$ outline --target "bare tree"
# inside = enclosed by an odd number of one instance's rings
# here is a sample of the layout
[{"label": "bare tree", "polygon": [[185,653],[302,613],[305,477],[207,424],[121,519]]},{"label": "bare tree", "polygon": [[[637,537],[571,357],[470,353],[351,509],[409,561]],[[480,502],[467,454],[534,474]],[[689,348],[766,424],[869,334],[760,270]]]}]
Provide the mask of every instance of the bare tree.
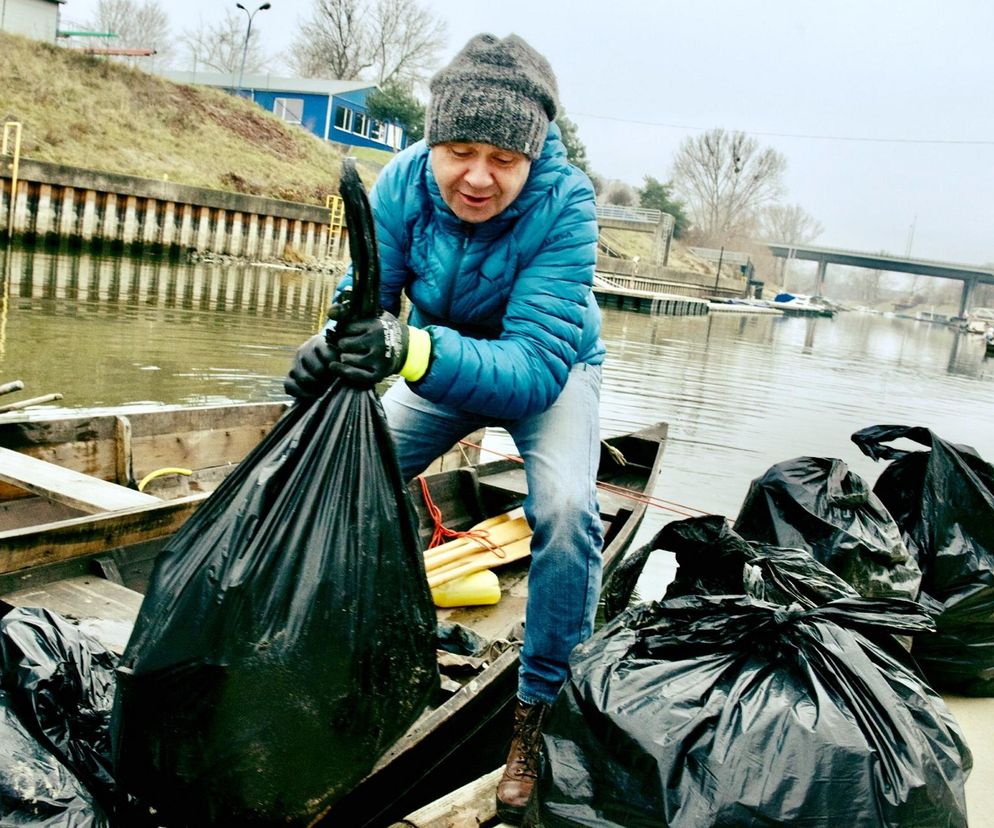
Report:
[{"label": "bare tree", "polygon": [[639,197],[637,192],[634,187],[620,180],[613,180],[605,186],[601,194],[602,203],[609,205],[634,207],[639,205]]},{"label": "bare tree", "polygon": [[377,84],[382,85],[394,79],[412,82],[420,79],[427,75],[437,62],[438,52],[446,45],[447,29],[445,22],[429,14],[414,0],[377,0],[372,14],[370,42]]},{"label": "bare tree", "polygon": [[783,205],[778,203],[769,205],[760,213],[760,231],[764,239],[769,242],[799,245],[809,244],[818,238],[824,231],[824,227],[798,204]]},{"label": "bare tree", "polygon": [[366,32],[364,0],[315,0],[315,6],[310,19],[302,24],[296,38],[290,48],[290,63],[292,68],[304,77],[329,76],[335,79],[350,80],[358,78],[361,72],[371,65],[370,49]]},{"label": "bare tree", "polygon": [[[759,219],[759,236],[769,242],[800,246],[809,244],[824,232],[824,227],[798,204],[786,205],[777,203],[766,206],[761,212]],[[783,257],[780,261],[780,274],[781,284],[784,280],[788,259]]]},{"label": "bare tree", "polygon": [[157,0],[98,0],[95,18],[86,24],[97,31],[112,32],[117,36],[112,45],[127,48],[153,49],[156,54],[148,58],[118,57],[122,61],[134,64],[141,60],[141,65],[148,67],[159,67],[169,65],[175,52],[168,16]]},{"label": "bare tree", "polygon": [[446,24],[415,0],[316,0],[310,20],[303,23],[290,49],[290,66],[302,76],[322,76],[354,81],[365,75],[380,85],[392,80],[411,82],[423,78],[435,64],[446,37]]},{"label": "bare tree", "polygon": [[758,212],[783,192],[782,176],[786,168],[786,159],[772,148],[761,148],[757,141],[741,132],[729,132],[718,127],[695,137],[685,139],[678,149],[673,164],[672,185],[685,200],[694,224],[705,242],[716,244],[745,237],[755,222]]},{"label": "bare tree", "polygon": [[[216,71],[234,73],[240,69],[247,27],[246,18],[229,9],[222,20],[210,25],[201,21],[199,28],[185,30],[181,38],[192,69],[210,68]],[[259,29],[253,27],[245,54],[245,71],[249,73],[262,71],[267,60],[261,48]]]}]

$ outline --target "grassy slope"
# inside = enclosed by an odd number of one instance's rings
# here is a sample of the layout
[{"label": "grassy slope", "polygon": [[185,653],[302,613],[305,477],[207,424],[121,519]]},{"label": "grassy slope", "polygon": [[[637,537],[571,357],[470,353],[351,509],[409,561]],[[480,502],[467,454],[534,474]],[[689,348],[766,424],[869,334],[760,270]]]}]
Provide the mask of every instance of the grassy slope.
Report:
[{"label": "grassy slope", "polygon": [[[178,183],[323,205],[327,194],[336,194],[341,157],[340,150],[253,104],[211,88],[180,85],[109,60],[0,32],[0,122],[17,121],[23,124],[22,153],[24,157],[66,165],[159,179],[165,177]],[[651,236],[612,230],[610,242],[627,255],[651,255]],[[358,147],[353,152],[368,187],[391,154]],[[708,265],[686,253],[677,241],[671,249],[670,266],[709,271]]]},{"label": "grassy slope", "polygon": [[[22,157],[92,169],[174,181],[185,184],[323,205],[327,194],[336,193],[341,157],[338,149],[250,103],[214,89],[180,85],[115,62],[0,32],[0,122],[22,122]],[[360,162],[367,185],[372,182],[387,153],[363,153]]]}]

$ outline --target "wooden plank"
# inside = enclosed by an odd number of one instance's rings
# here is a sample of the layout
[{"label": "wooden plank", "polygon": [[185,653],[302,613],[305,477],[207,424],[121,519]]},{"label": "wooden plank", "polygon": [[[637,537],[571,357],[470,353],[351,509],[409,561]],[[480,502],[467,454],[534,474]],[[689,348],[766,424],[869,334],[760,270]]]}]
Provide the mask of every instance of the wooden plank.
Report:
[{"label": "wooden plank", "polygon": [[104,552],[109,548],[122,548],[168,536],[177,531],[207,497],[207,493],[200,493],[186,498],[97,515],[93,515],[0,533],[0,573],[12,573],[38,566]]},{"label": "wooden plank", "polygon": [[0,596],[1,600],[15,607],[41,607],[55,612],[95,637],[112,652],[121,653],[126,645],[143,599],[142,594],[97,576],[82,576],[33,586]]},{"label": "wooden plank", "polygon": [[115,421],[115,482],[121,485],[128,485],[134,481],[132,465],[131,423],[125,416],[116,416]]},{"label": "wooden plank", "polygon": [[42,496],[90,513],[110,511],[160,502],[157,498],[122,486],[0,447],[0,479]]},{"label": "wooden plank", "polygon": [[174,466],[196,469],[223,466],[239,462],[257,445],[286,411],[286,403],[254,403],[207,408],[195,408],[128,415],[132,425],[132,449],[135,476],[138,480],[158,468]]},{"label": "wooden plank", "polygon": [[[132,472],[137,480],[162,467],[181,466],[194,469],[237,463],[255,446],[287,409],[286,403],[247,403],[219,406],[135,411],[119,409],[113,414],[74,415],[41,420],[19,420],[0,423],[0,445],[104,480],[121,482],[122,465],[126,462],[127,447],[121,444],[121,418],[130,423]],[[18,496],[10,486],[0,486],[0,498]]]},{"label": "wooden plank", "polygon": [[411,814],[389,828],[476,828],[496,818],[495,790],[504,768],[498,768],[487,775],[475,780]]},{"label": "wooden plank", "polygon": [[43,498],[35,496],[21,489],[16,489],[25,496],[17,499],[0,499],[0,532],[61,520],[80,517],[80,511],[59,503]]},{"label": "wooden plank", "polygon": [[4,413],[22,409],[29,407],[63,399],[62,393],[51,393],[45,395],[0,406],[0,413]]},{"label": "wooden plank", "polygon": [[[105,480],[117,481],[116,417],[108,415],[58,417],[42,420],[13,421],[0,423],[0,445],[26,455]],[[13,499],[23,495],[23,491],[5,484],[0,484],[0,499]]]}]

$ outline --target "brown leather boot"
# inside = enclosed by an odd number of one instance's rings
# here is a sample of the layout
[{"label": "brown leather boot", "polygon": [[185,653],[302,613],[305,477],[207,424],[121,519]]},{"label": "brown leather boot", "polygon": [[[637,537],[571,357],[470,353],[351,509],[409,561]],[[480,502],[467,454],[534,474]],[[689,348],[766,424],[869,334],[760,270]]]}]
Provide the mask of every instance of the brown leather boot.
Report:
[{"label": "brown leather boot", "polygon": [[541,743],[541,729],[550,708],[544,704],[526,705],[519,700],[515,708],[512,738],[505,768],[497,787],[496,798],[496,809],[498,818],[507,823],[520,824],[538,775]]}]

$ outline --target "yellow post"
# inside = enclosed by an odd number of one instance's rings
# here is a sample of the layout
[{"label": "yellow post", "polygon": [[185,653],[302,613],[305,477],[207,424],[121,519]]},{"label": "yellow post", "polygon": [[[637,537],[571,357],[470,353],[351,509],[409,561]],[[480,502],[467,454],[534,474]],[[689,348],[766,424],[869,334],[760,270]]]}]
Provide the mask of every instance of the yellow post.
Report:
[{"label": "yellow post", "polygon": [[[12,240],[18,179],[22,126],[21,122],[5,122],[3,126],[2,145],[0,149],[0,154],[5,155],[12,154],[13,159],[10,165],[12,171],[8,223],[8,243]],[[10,134],[14,134],[12,153],[8,152]]]}]

